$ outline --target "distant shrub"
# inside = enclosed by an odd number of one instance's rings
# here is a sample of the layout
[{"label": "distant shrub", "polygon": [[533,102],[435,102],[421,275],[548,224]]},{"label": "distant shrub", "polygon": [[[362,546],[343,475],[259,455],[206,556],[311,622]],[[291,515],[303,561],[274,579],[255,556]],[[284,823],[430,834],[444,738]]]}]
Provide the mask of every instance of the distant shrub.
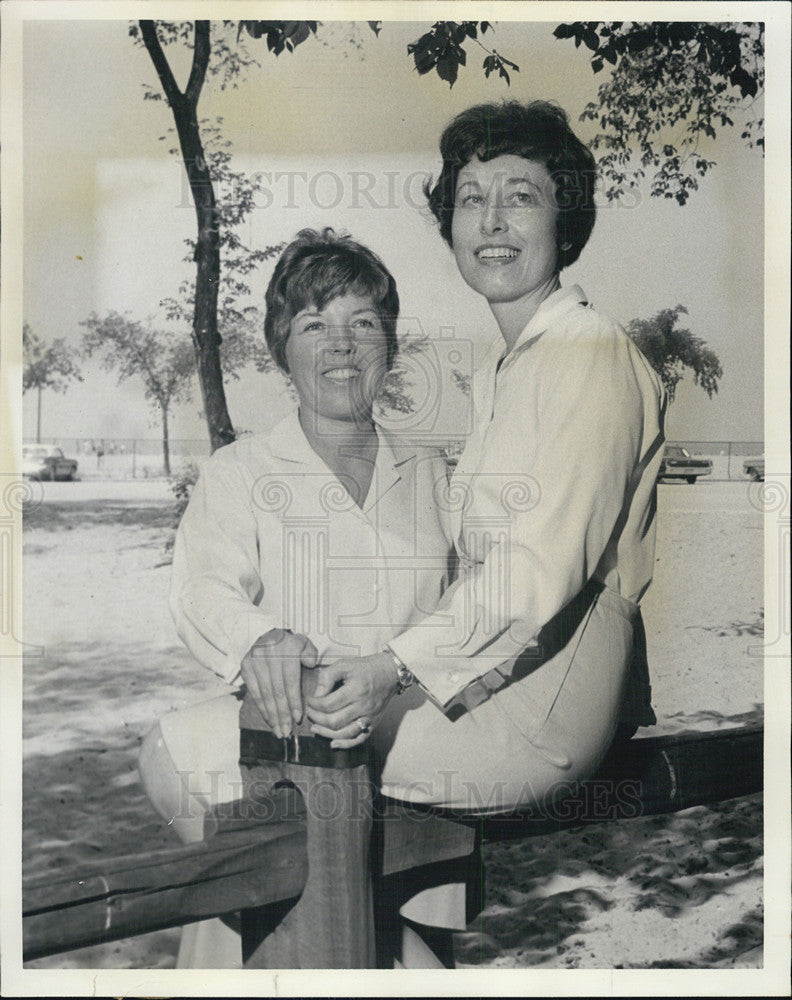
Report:
[{"label": "distant shrub", "polygon": [[190,498],[192,490],[198,478],[199,468],[195,461],[187,461],[170,478],[170,488],[174,498],[172,509],[172,519],[171,523],[172,531],[166,543],[166,551],[172,551],[175,538],[175,534]]}]

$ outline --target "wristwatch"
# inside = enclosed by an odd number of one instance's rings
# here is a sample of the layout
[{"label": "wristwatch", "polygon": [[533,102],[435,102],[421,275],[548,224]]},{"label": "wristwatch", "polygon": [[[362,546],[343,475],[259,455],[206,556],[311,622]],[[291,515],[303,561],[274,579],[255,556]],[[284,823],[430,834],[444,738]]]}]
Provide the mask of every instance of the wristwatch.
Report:
[{"label": "wristwatch", "polygon": [[391,657],[397,670],[397,694],[400,695],[409,687],[414,683],[415,679],[414,675],[409,669],[393,651],[390,647],[386,646],[385,650]]}]

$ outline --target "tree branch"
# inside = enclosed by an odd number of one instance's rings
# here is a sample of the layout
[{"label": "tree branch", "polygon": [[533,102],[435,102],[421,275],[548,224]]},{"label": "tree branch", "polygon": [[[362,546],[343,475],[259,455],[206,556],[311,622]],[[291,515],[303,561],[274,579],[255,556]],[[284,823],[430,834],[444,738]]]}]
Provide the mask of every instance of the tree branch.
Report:
[{"label": "tree branch", "polygon": [[151,20],[140,20],[139,24],[143,41],[153,63],[167,99],[171,107],[175,107],[185,98],[179,88],[156,32],[155,22]]},{"label": "tree branch", "polygon": [[195,21],[195,27],[193,61],[190,75],[184,95],[188,103],[193,107],[197,107],[200,94],[205,78],[211,52],[210,39],[210,21]]}]

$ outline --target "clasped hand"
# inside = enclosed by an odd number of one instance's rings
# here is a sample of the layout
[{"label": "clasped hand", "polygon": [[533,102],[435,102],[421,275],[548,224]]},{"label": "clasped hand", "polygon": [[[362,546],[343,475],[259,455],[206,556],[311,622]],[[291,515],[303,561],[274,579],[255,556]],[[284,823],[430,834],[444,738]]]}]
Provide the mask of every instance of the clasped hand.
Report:
[{"label": "clasped hand", "polygon": [[308,637],[281,629],[272,629],[258,639],[243,659],[241,665],[241,675],[246,687],[274,734],[281,738],[289,736],[295,725],[299,725],[303,716],[303,706],[301,690],[301,667],[317,667],[318,658],[317,649]]},{"label": "clasped hand", "polygon": [[[312,695],[306,698],[306,714],[313,724],[311,731],[331,739],[331,747],[335,749],[351,748],[365,741],[370,734],[368,728],[374,725],[399,685],[392,659],[386,652],[360,658],[341,658],[321,670],[316,687]],[[361,720],[368,726],[361,731]]]}]

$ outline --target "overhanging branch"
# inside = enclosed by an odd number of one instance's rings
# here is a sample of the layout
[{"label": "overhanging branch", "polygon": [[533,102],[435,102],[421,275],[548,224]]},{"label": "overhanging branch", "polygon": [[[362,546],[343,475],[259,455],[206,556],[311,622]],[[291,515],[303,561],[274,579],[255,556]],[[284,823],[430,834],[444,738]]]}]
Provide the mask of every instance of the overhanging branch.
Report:
[{"label": "overhanging branch", "polygon": [[171,107],[174,107],[185,98],[179,88],[156,32],[155,22],[151,20],[141,20],[139,23],[144,44],[150,56],[162,85],[165,95]]}]

